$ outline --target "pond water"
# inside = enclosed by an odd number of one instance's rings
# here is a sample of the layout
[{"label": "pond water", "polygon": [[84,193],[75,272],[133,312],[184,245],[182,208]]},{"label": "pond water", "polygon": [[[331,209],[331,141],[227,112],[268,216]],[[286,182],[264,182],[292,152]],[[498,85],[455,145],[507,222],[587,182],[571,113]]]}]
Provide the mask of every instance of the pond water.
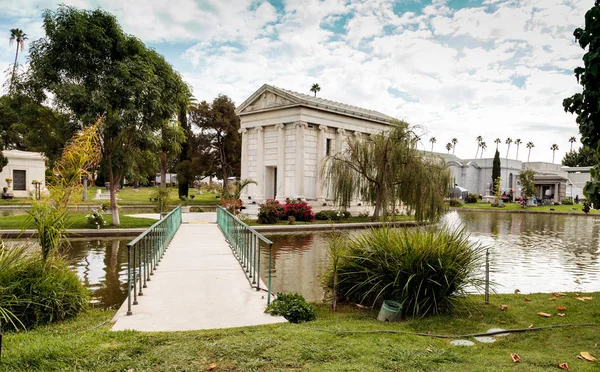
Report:
[{"label": "pond water", "polygon": [[[600,291],[600,217],[556,215],[467,212],[451,212],[441,222],[453,226],[465,225],[472,241],[478,242],[490,249],[490,279],[497,284],[495,288],[498,293],[510,293],[519,288],[523,293],[565,291]],[[274,258],[273,291],[298,292],[311,302],[323,299],[324,293],[321,287],[321,276],[326,269],[328,260],[327,247],[327,233],[320,232],[307,234],[270,234],[266,236],[274,242]],[[346,233],[350,236],[362,233],[360,230]],[[481,276],[485,276],[482,265]]]},{"label": "pond water", "polygon": [[[600,217],[555,215],[466,212],[452,212],[445,216],[443,223],[454,226],[465,225],[472,239],[490,248],[491,280],[497,283],[496,290],[500,293],[511,293],[517,288],[524,292],[579,291],[583,292],[600,291]],[[326,232],[298,234],[265,234],[274,242],[272,287],[274,291],[301,293],[308,301],[321,301],[325,294],[321,284],[321,277],[328,264]],[[127,262],[127,238],[95,239],[72,239],[66,257],[85,285],[93,291],[93,305],[102,308],[119,307],[126,298]],[[264,251],[262,274],[267,272],[268,252]],[[360,234],[365,230],[346,232],[349,237]]]}]

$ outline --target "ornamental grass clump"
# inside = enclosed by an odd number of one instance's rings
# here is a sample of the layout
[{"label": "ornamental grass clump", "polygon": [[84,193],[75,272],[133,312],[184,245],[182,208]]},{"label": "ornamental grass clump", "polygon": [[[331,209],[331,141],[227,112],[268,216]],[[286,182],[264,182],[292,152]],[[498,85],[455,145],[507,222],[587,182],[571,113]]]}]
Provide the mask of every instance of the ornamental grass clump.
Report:
[{"label": "ornamental grass clump", "polygon": [[[394,300],[402,303],[404,316],[415,317],[446,313],[452,309],[455,300],[466,292],[466,288],[481,288],[484,281],[476,276],[484,250],[477,244],[469,242],[465,229],[451,230],[447,228],[420,228],[394,229],[385,227],[380,229],[373,229],[362,235],[349,241],[347,251],[337,265],[337,295],[350,301],[374,307],[380,305],[383,300]],[[332,277],[328,281],[330,287],[334,286]]]}]

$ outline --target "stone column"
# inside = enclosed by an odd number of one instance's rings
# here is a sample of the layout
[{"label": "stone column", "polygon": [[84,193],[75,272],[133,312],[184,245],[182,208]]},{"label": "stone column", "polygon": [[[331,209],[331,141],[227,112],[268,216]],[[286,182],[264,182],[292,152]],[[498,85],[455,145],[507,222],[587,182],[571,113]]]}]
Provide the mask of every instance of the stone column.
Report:
[{"label": "stone column", "polygon": [[278,144],[277,167],[277,186],[276,199],[280,201],[285,201],[286,196],[285,189],[285,176],[286,172],[285,165],[285,155],[286,151],[285,144],[285,124],[278,124],[275,126],[278,132]]},{"label": "stone column", "polygon": [[336,154],[339,154],[342,150],[342,145],[344,141],[345,133],[345,129],[341,128],[339,128],[337,129],[336,140]]},{"label": "stone column", "polygon": [[257,140],[256,159],[257,157],[256,166],[256,170],[257,178],[255,181],[257,182],[256,189],[256,199],[262,202],[264,198],[265,183],[264,170],[265,172],[264,159],[264,127],[260,126],[256,128],[257,136]]},{"label": "stone column", "polygon": [[[237,131],[241,134],[242,139],[241,156],[241,174],[240,179],[247,179],[248,177],[248,136],[246,128],[241,128]],[[241,199],[245,204],[248,199],[248,192],[251,186],[255,185],[249,185],[242,191],[241,195]]]},{"label": "stone column", "polygon": [[317,165],[316,169],[317,175],[317,180],[316,191],[317,199],[320,203],[325,201],[325,189],[324,179],[322,173],[322,168],[324,163],[325,157],[325,145],[326,139],[325,134],[328,128],[324,125],[320,125],[319,130],[317,134]]},{"label": "stone column", "polygon": [[299,199],[304,199],[304,184],[305,180],[304,163],[304,158],[305,154],[304,147],[304,138],[305,128],[307,127],[307,123],[302,121],[294,122],[296,131],[295,146],[296,157],[295,174],[295,193],[294,198]]}]

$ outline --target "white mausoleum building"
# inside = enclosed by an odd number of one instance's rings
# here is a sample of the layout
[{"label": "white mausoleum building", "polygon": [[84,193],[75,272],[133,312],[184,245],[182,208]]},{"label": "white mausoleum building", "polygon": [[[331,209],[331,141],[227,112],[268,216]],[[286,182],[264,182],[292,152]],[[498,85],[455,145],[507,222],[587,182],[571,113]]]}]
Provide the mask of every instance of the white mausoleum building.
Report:
[{"label": "white mausoleum building", "polygon": [[40,189],[43,190],[45,186],[45,159],[42,153],[14,150],[3,150],[2,153],[8,160],[7,164],[0,173],[0,181],[4,187],[8,187],[8,192],[16,197],[28,197],[35,188],[33,181],[40,181]]},{"label": "white mausoleum building", "polygon": [[361,137],[387,130],[393,118],[378,112],[286,90],[265,84],[253,94],[236,109],[241,121],[242,148],[241,179],[253,179],[258,185],[249,185],[242,194],[242,200],[246,203],[254,201],[261,202],[267,199],[276,199],[284,202],[285,198],[324,202],[331,199],[320,173],[323,162],[326,157],[341,151],[345,139],[351,136]]}]

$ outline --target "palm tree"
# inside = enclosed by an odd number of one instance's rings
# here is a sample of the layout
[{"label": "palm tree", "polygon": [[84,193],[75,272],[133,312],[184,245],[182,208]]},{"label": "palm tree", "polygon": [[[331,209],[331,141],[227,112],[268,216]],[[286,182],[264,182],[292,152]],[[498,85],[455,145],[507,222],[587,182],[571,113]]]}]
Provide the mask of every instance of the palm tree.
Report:
[{"label": "palm tree", "polygon": [[555,151],[558,150],[559,150],[559,148],[557,144],[553,144],[550,149],[553,151],[553,159],[552,163],[554,163],[555,155]]},{"label": "palm tree", "polygon": [[517,139],[516,138],[515,143],[517,147],[517,148],[516,158],[514,159],[518,160],[518,157],[519,147],[522,142],[521,139]]},{"label": "palm tree", "polygon": [[434,144],[438,141],[437,140],[435,137],[431,137],[429,141],[430,143],[431,141],[431,152],[433,152],[433,148]]},{"label": "palm tree", "polygon": [[481,149],[481,157],[479,158],[482,158],[483,154],[483,153],[487,147],[487,146],[486,142],[484,142],[482,141],[480,145]]},{"label": "palm tree", "polygon": [[23,30],[17,29],[10,29],[11,35],[9,40],[9,44],[12,45],[16,40],[16,50],[15,61],[13,67],[12,75],[9,90],[11,90],[15,75],[17,64],[19,50],[19,46],[22,52],[25,45],[25,41],[28,40],[27,34],[22,31]]},{"label": "palm tree", "polygon": [[499,138],[495,138],[497,139],[493,142],[495,142],[497,147],[496,146],[496,150],[498,150],[499,143],[501,143],[501,139]]},{"label": "palm tree", "polygon": [[574,143],[578,140],[574,137],[570,137],[569,141],[571,145],[570,151],[573,151],[573,143]]},{"label": "palm tree", "polygon": [[531,151],[532,148],[535,147],[534,143],[530,141],[530,142],[527,143],[526,146],[529,150],[528,157],[528,161],[526,162],[529,162]]},{"label": "palm tree", "polygon": [[320,84],[314,83],[309,91],[314,92],[314,96],[316,97],[317,91],[318,93],[321,89],[319,85]]},{"label": "palm tree", "polygon": [[513,141],[510,137],[506,139],[505,143],[508,145],[507,150],[506,158],[508,158],[508,157],[510,146]]},{"label": "palm tree", "polygon": [[448,152],[448,155],[450,151],[453,147],[452,142],[451,144],[450,142],[446,144],[446,148]]},{"label": "palm tree", "polygon": [[481,147],[481,142],[483,141],[482,136],[477,136],[476,140],[477,140],[478,145],[476,155],[477,156],[475,157],[476,159],[479,152],[479,148]]},{"label": "palm tree", "polygon": [[453,145],[453,156],[455,152],[455,147],[458,142],[459,141],[455,138],[454,137],[451,141],[451,142]]}]

